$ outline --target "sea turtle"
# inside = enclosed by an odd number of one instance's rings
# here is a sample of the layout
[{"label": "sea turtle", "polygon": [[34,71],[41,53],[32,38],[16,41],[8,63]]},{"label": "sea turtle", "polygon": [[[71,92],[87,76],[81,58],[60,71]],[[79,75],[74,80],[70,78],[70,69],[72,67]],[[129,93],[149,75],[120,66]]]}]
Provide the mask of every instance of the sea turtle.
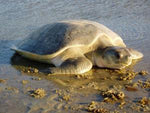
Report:
[{"label": "sea turtle", "polygon": [[49,24],[42,27],[30,35],[21,43],[16,47],[16,46],[11,49],[15,50],[20,55],[29,59],[37,61],[52,64],[56,65],[54,66],[56,67],[51,67],[49,68],[49,72],[55,74],[80,74],[84,73],[88,71],[92,68],[93,65],[104,68],[121,69],[131,64],[133,58],[134,59],[138,59],[143,57],[143,54],[137,51],[130,48],[127,48],[121,37],[103,25],[96,22],[85,20],[70,20],[68,21],[62,21]]}]

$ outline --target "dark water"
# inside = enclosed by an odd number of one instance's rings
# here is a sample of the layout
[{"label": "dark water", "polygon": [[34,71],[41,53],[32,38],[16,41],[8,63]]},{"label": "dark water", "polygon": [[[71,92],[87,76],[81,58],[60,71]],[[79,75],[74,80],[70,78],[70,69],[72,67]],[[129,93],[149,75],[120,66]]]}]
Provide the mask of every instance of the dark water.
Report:
[{"label": "dark water", "polygon": [[[57,86],[51,79],[49,80],[43,78],[41,81],[31,80],[33,78],[37,76],[25,76],[26,74],[22,74],[18,69],[14,68],[11,64],[11,58],[14,52],[9,49],[10,46],[17,43],[24,38],[29,34],[35,30],[43,25],[53,22],[61,20],[76,19],[84,19],[96,21],[105,25],[120,35],[128,46],[136,49],[140,51],[144,54],[144,59],[135,66],[135,70],[148,70],[150,73],[150,1],[148,0],[92,0],[0,0],[0,79],[7,79],[7,83],[0,83],[0,112],[5,113],[24,112],[31,111],[44,112],[62,112],[61,109],[56,107],[65,105],[65,103],[59,104],[59,102],[55,100],[54,90],[58,88]],[[48,93],[47,99],[43,100],[37,100],[29,96],[26,90],[28,87],[35,88],[44,88]],[[77,100],[72,102],[73,105],[84,102],[87,103],[86,98],[89,98],[89,102],[93,100],[98,98],[96,93],[88,96],[82,99],[82,95],[72,98]],[[20,93],[14,93],[14,90],[5,90],[9,87],[15,87]],[[28,86],[23,86],[21,83],[22,80],[28,80],[29,82]],[[65,79],[72,79],[63,77],[57,80],[68,81]],[[149,92],[146,92],[141,95],[149,96]],[[53,93],[54,97],[49,96]],[[82,112],[87,112],[85,111],[79,111]],[[140,91],[138,95],[142,94],[140,93]],[[128,111],[127,109],[123,111]],[[48,107],[51,106],[51,109]],[[29,64],[31,63],[27,61]],[[76,82],[75,80],[72,81]]]}]

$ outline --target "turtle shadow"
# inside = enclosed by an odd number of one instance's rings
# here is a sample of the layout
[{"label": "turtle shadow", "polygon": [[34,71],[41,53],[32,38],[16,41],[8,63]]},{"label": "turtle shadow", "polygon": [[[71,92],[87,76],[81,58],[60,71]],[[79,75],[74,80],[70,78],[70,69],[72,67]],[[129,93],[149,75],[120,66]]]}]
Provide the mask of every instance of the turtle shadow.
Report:
[{"label": "turtle shadow", "polygon": [[11,57],[11,62],[10,62],[12,66],[16,69],[20,71],[24,71],[22,70],[31,68],[35,69],[38,69],[38,71],[43,73],[46,74],[49,72],[44,71],[50,67],[54,67],[55,66],[51,64],[47,64],[38,62],[28,59],[25,58],[21,56],[16,53]]}]

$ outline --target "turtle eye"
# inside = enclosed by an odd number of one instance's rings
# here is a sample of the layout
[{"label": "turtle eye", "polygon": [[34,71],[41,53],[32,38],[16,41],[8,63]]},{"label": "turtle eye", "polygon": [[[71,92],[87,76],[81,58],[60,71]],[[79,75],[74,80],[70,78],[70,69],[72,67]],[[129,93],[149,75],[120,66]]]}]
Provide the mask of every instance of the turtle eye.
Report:
[{"label": "turtle eye", "polygon": [[123,54],[119,52],[116,52],[115,54],[116,58],[120,59],[121,58],[123,57]]}]

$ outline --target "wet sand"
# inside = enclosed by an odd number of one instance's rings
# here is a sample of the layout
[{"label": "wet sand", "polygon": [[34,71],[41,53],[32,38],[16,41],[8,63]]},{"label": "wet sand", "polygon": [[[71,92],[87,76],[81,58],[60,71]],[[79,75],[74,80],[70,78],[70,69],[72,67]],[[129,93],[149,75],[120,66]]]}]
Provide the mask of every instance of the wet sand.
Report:
[{"label": "wet sand", "polygon": [[[65,113],[69,112],[74,113],[79,112],[83,113],[90,112],[124,112],[129,113],[146,112],[150,112],[150,79],[149,75],[150,71],[150,31],[149,33],[150,25],[150,0],[125,0],[121,1],[115,0],[95,0],[97,1],[85,0],[79,1],[65,0],[61,1],[57,0],[53,1],[47,0],[42,1],[38,0],[23,1],[17,0],[0,0],[0,112],[3,113],[45,113]],[[49,67],[50,65],[43,64],[27,60],[17,55],[14,55],[14,52],[10,50],[11,46],[18,43],[33,31],[44,25],[56,21],[63,20],[67,20],[70,19],[86,19],[96,21],[105,25],[120,35],[128,46],[138,50],[144,54],[144,58],[127,68],[121,72],[110,70],[94,68],[85,75],[52,75],[46,74],[40,71],[41,70]],[[145,70],[149,72],[148,74],[142,76],[141,70]],[[121,94],[122,98],[119,98]]]}]

